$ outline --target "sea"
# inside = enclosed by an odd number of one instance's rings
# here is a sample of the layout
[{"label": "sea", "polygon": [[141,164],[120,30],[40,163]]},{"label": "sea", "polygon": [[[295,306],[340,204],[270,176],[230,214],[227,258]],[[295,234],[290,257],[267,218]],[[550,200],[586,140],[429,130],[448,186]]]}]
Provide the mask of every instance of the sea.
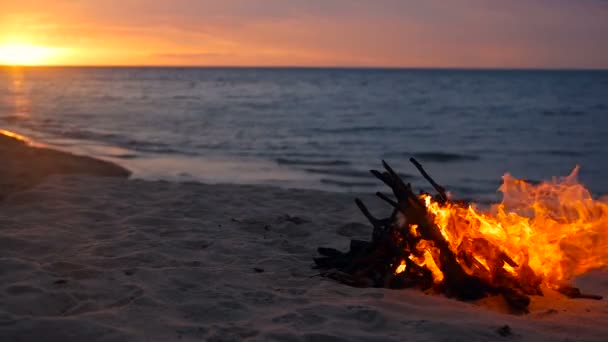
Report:
[{"label": "sea", "polygon": [[500,198],[497,190],[505,173],[534,182],[567,175],[579,164],[581,181],[596,195],[608,194],[608,71],[396,69],[306,68],[213,68],[5,67],[0,69],[0,128],[15,132],[51,147],[113,161],[133,171],[133,178],[176,181],[273,185],[286,188],[365,193],[383,189],[382,184],[370,175],[369,170],[380,168],[384,159],[406,179],[421,190],[431,190],[408,159],[414,156],[439,183],[443,185],[457,198],[490,202]]}]

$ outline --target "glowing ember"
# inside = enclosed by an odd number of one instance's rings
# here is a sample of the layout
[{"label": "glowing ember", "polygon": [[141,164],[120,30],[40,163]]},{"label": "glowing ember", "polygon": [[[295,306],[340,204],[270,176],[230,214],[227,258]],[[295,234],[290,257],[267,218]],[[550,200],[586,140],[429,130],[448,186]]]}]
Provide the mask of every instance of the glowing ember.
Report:
[{"label": "glowing ember", "polygon": [[[569,176],[535,185],[514,178],[507,173],[503,178],[503,184],[499,189],[503,194],[503,202],[483,211],[472,205],[467,206],[449,202],[443,205],[433,200],[429,194],[421,196],[436,225],[454,253],[467,273],[478,275],[482,273],[490,275],[495,273],[494,267],[500,267],[525,283],[529,267],[544,284],[553,288],[561,286],[572,277],[608,264],[608,203],[593,199],[589,191],[577,181],[578,166]],[[424,261],[418,259],[417,264],[421,266],[425,264],[433,273],[434,280],[439,282],[442,277],[435,265],[430,266],[426,256]],[[416,247],[425,249],[425,256],[429,253],[436,256],[429,247],[421,243]],[[512,266],[503,261],[503,253],[515,262]],[[464,256],[474,257],[468,263]]]},{"label": "glowing ember", "polygon": [[397,268],[395,271],[395,274],[399,274],[404,272],[405,271],[407,266],[406,265],[405,261],[401,261],[401,263]]}]

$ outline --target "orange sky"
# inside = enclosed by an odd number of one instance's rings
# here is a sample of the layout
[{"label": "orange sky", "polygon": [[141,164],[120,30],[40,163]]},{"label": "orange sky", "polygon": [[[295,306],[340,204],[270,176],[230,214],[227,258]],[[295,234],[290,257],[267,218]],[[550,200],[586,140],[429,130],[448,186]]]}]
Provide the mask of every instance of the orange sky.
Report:
[{"label": "orange sky", "polygon": [[0,0],[0,53],[5,53],[1,46],[28,45],[48,48],[38,63],[65,65],[248,65],[271,66],[374,66],[427,67],[531,67],[554,68],[608,68],[608,1],[598,0],[375,0],[229,0],[215,1],[193,0],[123,0],[119,1],[73,0]]}]

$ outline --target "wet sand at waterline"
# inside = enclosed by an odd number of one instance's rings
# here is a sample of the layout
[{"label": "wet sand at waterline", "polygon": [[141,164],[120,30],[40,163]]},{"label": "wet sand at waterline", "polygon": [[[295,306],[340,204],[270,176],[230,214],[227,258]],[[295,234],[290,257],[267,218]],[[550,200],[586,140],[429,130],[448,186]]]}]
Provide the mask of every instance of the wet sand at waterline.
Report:
[{"label": "wet sand at waterline", "polygon": [[10,131],[0,130],[0,200],[14,192],[30,188],[40,183],[50,175],[67,174],[75,174],[111,177],[128,177],[130,172],[123,168],[113,164],[89,157],[74,155],[39,146],[24,137]]},{"label": "wet sand at waterline", "polygon": [[[506,313],[499,298],[490,298],[470,304],[414,290],[354,289],[316,276],[311,267],[318,245],[346,249],[350,238],[368,239],[371,229],[352,201],[354,195],[247,185],[212,185],[127,179],[128,171],[105,162],[34,147],[0,135],[0,185],[0,341],[189,341],[212,340],[392,341],[415,340],[450,341],[502,340],[604,341],[608,332],[608,301],[572,300],[546,289],[545,297],[533,297],[529,314],[517,316]],[[608,273],[597,271],[576,279],[576,285],[586,292],[608,296]],[[375,212],[389,211],[382,204],[363,195]]]}]

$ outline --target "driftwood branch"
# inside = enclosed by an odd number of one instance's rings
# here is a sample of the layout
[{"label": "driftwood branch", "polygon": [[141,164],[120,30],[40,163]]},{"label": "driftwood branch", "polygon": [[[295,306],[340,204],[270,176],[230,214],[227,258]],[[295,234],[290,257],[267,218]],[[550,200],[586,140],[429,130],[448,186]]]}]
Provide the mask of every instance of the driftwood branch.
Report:
[{"label": "driftwood branch", "polygon": [[440,185],[434,181],[434,180],[425,170],[422,166],[416,159],[412,157],[410,160],[418,170],[421,174],[433,187],[438,193],[440,200],[440,202],[445,203],[448,199],[447,194],[445,188]]},{"label": "driftwood branch", "polygon": [[378,197],[386,202],[390,205],[395,209],[398,209],[399,207],[398,202],[395,201],[386,195],[380,192],[377,192],[376,195]]}]

